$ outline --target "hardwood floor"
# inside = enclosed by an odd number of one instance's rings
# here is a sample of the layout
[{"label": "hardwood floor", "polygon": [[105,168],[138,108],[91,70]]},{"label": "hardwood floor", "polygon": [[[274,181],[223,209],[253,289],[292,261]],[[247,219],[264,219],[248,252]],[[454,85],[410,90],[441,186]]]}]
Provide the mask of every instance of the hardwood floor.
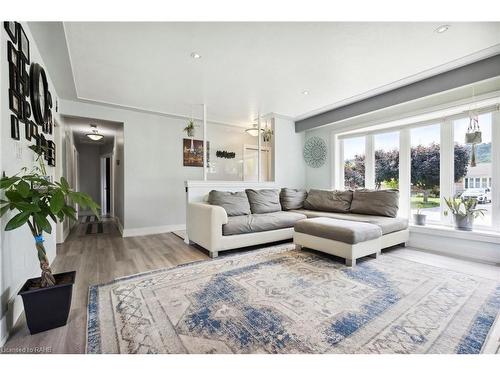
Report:
[{"label": "hardwood floor", "polygon": [[[72,306],[67,326],[34,335],[30,335],[25,323],[24,314],[19,320],[5,346],[6,350],[20,348],[38,348],[40,352],[63,353],[84,353],[86,341],[87,307],[88,289],[90,285],[105,283],[123,276],[200,260],[210,259],[205,251],[197,247],[186,245],[181,238],[172,233],[137,237],[122,238],[113,222],[109,221],[103,223],[103,234],[85,234],[89,231],[87,223],[83,223],[74,229],[64,244],[58,246],[57,256],[52,265],[54,272],[77,270],[77,277],[73,292]],[[500,281],[500,267],[496,266],[455,259],[406,248],[394,248],[387,251],[393,255],[419,262],[472,274]],[[490,344],[492,353],[499,349],[499,340]],[[496,324],[495,331],[500,336],[500,324]]]},{"label": "hardwood floor", "polygon": [[90,285],[105,283],[117,278],[124,276],[161,268],[173,267],[179,264],[201,260],[210,259],[206,253],[196,247],[186,245],[182,239],[171,233],[147,236],[122,238],[116,227],[112,221],[103,222],[103,234],[85,234],[87,230],[87,223],[83,223],[74,229],[64,244],[58,245],[57,256],[52,264],[53,272],[77,271],[76,281],[73,290],[73,296],[71,309],[67,326],[61,327],[34,335],[30,335],[25,323],[24,314],[17,322],[11,335],[4,348],[37,348],[42,351],[56,353],[84,353],[86,340],[87,309],[88,289]]}]

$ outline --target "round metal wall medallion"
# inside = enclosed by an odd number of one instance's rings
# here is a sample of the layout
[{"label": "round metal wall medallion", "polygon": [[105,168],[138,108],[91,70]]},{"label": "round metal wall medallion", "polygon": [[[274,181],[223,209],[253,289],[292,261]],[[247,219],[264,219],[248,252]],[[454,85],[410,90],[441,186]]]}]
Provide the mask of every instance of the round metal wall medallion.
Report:
[{"label": "round metal wall medallion", "polygon": [[307,165],[313,168],[317,168],[321,167],[325,163],[327,156],[327,147],[326,143],[322,138],[316,137],[312,137],[307,139],[305,143],[303,153],[304,159]]}]

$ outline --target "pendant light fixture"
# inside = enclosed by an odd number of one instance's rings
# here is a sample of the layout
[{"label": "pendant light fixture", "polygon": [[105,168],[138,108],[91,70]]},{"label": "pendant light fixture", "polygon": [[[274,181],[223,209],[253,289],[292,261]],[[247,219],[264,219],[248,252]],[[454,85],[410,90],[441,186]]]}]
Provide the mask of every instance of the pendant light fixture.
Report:
[{"label": "pendant light fixture", "polygon": [[[254,123],[252,127],[250,128],[245,129],[245,132],[249,134],[250,136],[257,137],[259,134],[258,123]],[[261,127],[261,132],[263,132],[263,130]]]},{"label": "pendant light fixture", "polygon": [[87,133],[86,136],[90,139],[94,141],[98,141],[102,139],[104,137],[103,135],[98,133],[97,126],[93,124],[90,125],[92,131],[91,133]]}]

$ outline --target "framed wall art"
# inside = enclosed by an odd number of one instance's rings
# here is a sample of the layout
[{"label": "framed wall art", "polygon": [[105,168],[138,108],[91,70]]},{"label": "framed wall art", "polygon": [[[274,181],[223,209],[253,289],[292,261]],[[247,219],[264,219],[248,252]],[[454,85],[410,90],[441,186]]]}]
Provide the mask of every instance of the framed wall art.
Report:
[{"label": "framed wall art", "polygon": [[28,65],[30,62],[30,56],[29,41],[27,36],[21,24],[18,23],[17,26],[18,31],[18,35],[19,41],[18,39],[19,51],[21,56]]},{"label": "framed wall art", "polygon": [[37,126],[31,121],[25,123],[25,136],[26,140],[31,141],[32,137],[32,129],[33,125]]},{"label": "framed wall art", "polygon": [[12,89],[9,89],[9,106],[10,110],[20,117],[22,116],[22,103],[20,95]]},{"label": "framed wall art", "polygon": [[[183,138],[183,166],[196,167],[203,167],[203,140],[196,140],[188,138]],[[208,159],[210,147],[209,146],[209,142],[207,142],[207,164],[208,166],[209,157]]]},{"label": "framed wall art", "polygon": [[16,92],[18,95],[22,95],[22,83],[21,78],[19,74],[17,67],[13,65],[15,64],[9,64],[9,79],[10,89]]},{"label": "framed wall art", "polygon": [[20,60],[19,53],[16,49],[14,45],[9,40],[8,42],[8,62],[13,65],[14,65],[19,72],[20,68],[21,62]]},{"label": "framed wall art", "polygon": [[17,43],[17,22],[11,21],[4,21],[4,27],[13,43]]},{"label": "framed wall art", "polygon": [[36,139],[38,144],[39,135],[38,126],[38,125],[32,121],[30,121],[31,127],[31,137]]},{"label": "framed wall art", "polygon": [[28,101],[24,100],[26,101],[23,101],[23,118],[25,122],[29,122],[29,120],[31,116],[31,107]]},{"label": "framed wall art", "polygon": [[20,139],[19,122],[17,116],[13,115],[11,115],[11,138],[18,140]]}]

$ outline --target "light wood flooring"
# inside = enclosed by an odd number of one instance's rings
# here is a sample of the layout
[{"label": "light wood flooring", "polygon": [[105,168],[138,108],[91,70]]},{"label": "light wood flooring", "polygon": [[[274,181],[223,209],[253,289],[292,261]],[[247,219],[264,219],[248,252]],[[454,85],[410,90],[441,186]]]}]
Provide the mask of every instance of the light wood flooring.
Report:
[{"label": "light wood flooring", "polygon": [[[25,323],[24,315],[19,319],[4,348],[42,348],[43,352],[60,353],[84,353],[86,340],[87,308],[88,289],[90,285],[105,283],[119,277],[195,261],[209,259],[208,254],[198,247],[186,245],[181,238],[172,233],[135,237],[122,238],[113,222],[107,221],[103,223],[103,233],[87,234],[87,224],[83,223],[74,229],[64,244],[58,246],[57,256],[52,265],[54,273],[75,270],[77,274],[69,320],[66,326],[34,335],[30,335]],[[496,266],[455,259],[406,248],[395,248],[388,251],[393,255],[423,263],[476,275],[500,281],[500,267]],[[498,341],[488,344],[492,346],[490,352],[498,350]],[[495,331],[499,331],[500,324],[496,324]]]}]

